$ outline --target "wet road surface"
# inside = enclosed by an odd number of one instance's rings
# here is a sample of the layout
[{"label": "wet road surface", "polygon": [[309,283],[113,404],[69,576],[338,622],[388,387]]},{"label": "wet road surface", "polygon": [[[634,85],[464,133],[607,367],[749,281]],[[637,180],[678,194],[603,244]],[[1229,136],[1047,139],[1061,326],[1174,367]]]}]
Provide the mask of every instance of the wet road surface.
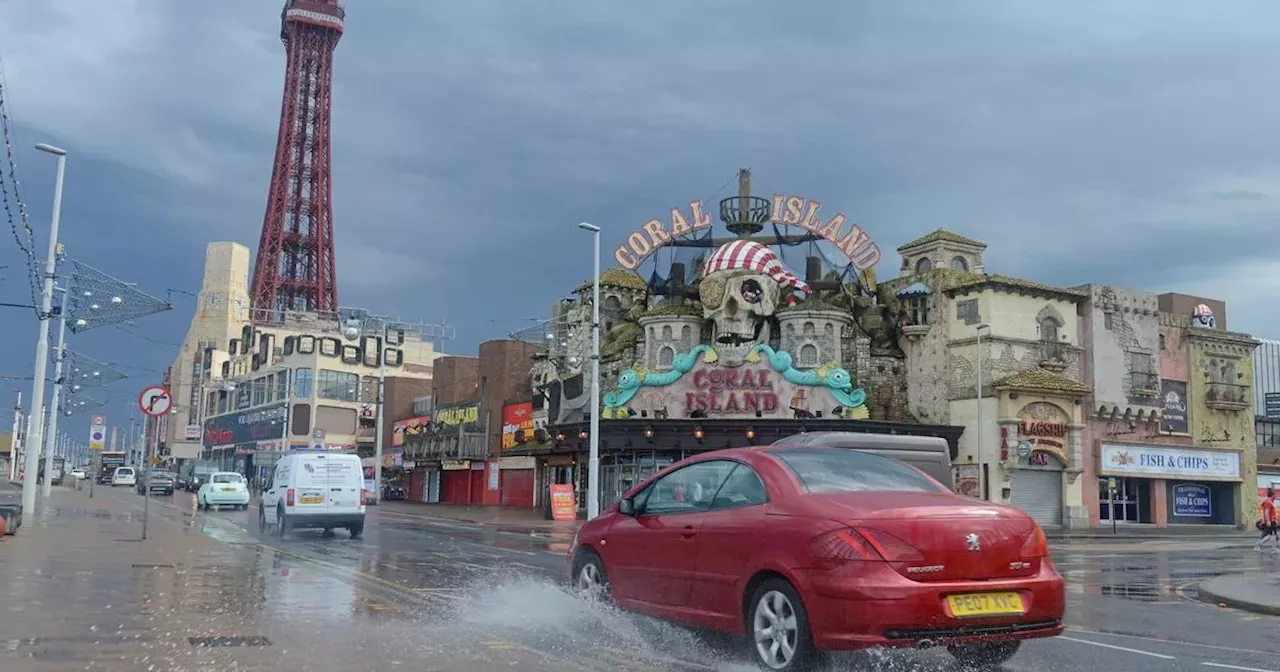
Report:
[{"label": "wet road surface", "polygon": [[[319,531],[297,531],[286,540],[258,532],[257,510],[197,512],[189,494],[153,499],[151,530],[167,526],[195,538],[191,561],[174,567],[133,568],[114,577],[115,594],[95,588],[93,600],[137,605],[139,618],[171,619],[170,629],[187,631],[202,626],[191,610],[235,624],[237,634],[307,642],[284,657],[309,669],[567,670],[748,670],[746,657],[682,629],[578,601],[559,588],[570,533],[551,533],[530,527],[478,525],[371,508],[364,538],[352,541],[343,530],[326,539]],[[1178,670],[1270,672],[1280,652],[1280,619],[1219,608],[1196,600],[1197,581],[1226,573],[1280,572],[1280,558],[1255,554],[1246,542],[1190,541],[1184,542],[1080,543],[1058,546],[1054,560],[1068,582],[1068,632],[1062,638],[1029,642],[1003,670],[1045,672]],[[216,647],[203,650],[196,667],[189,652],[155,636],[156,654],[170,660],[152,669],[206,669],[203,665],[222,662],[220,669],[270,667],[262,646]],[[873,669],[906,672],[957,669],[945,652],[936,650],[834,657],[830,670]],[[141,497],[122,491],[99,491],[131,512],[112,522],[135,528]],[[26,669],[148,669],[144,667],[65,666],[45,655],[49,666]],[[8,576],[7,610],[23,598]],[[17,657],[25,646],[10,639],[9,653]],[[232,630],[205,626],[210,635],[224,635]],[[137,652],[121,654],[120,661],[138,660]],[[93,586],[112,577],[89,578]],[[128,627],[111,636],[129,637]]]}]

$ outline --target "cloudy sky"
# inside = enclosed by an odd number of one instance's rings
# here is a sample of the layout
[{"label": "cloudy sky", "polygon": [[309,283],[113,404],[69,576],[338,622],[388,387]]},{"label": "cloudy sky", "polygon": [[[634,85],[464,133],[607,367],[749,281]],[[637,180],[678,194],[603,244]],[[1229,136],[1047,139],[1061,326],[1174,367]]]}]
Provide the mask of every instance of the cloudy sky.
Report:
[{"label": "cloudy sky", "polygon": [[[535,319],[590,272],[589,240],[574,225],[585,219],[602,225],[610,248],[648,218],[693,199],[714,200],[738,167],[753,167],[760,191],[809,194],[860,223],[886,250],[881,277],[896,273],[895,246],[940,225],[988,241],[987,270],[1067,285],[1094,281],[1150,291],[1185,291],[1227,300],[1231,328],[1280,338],[1278,246],[1280,242],[1280,101],[1273,74],[1280,65],[1280,6],[1273,2],[1079,2],[971,1],[938,3],[728,0],[644,3],[582,0],[365,0],[348,3],[347,30],[335,54],[334,177],[340,303],[455,325],[458,337],[442,347],[462,355]],[[53,161],[29,148],[42,140],[70,149],[62,237],[72,255],[173,301],[173,313],[139,321],[131,334],[105,328],[76,337],[72,348],[120,364],[139,377],[108,394],[119,418],[135,390],[170,363],[194,307],[206,241],[257,242],[273,153],[285,60],[279,34],[280,3],[268,0],[5,0],[0,3],[0,53],[17,134],[22,191],[43,244],[52,198]],[[30,375],[35,322],[8,309],[0,375]],[[3,302],[29,298],[22,257],[12,242],[0,246]]]}]

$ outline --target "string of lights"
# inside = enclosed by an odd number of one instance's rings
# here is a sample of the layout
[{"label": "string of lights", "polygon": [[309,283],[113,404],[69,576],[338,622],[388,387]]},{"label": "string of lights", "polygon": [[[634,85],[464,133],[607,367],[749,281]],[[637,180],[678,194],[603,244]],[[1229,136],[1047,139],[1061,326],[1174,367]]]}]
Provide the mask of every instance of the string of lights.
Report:
[{"label": "string of lights", "polygon": [[[0,168],[0,203],[4,208],[9,227],[17,245],[26,258],[33,306],[39,306],[40,262],[35,250],[34,232],[30,226],[25,202],[21,196],[14,149],[16,142],[16,130],[9,112],[8,90],[2,62],[0,62],[0,130],[5,150],[6,167]],[[44,319],[38,308],[34,308],[38,318]]]}]

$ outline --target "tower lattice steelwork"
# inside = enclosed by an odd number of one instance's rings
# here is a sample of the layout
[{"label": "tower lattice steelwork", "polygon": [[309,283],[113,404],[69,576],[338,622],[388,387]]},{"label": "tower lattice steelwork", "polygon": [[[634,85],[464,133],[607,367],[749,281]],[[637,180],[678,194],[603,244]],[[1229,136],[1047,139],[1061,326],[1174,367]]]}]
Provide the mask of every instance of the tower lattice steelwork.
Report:
[{"label": "tower lattice steelwork", "polygon": [[281,38],[288,53],[276,152],[251,290],[254,313],[262,318],[278,320],[284,311],[333,312],[338,308],[334,247],[331,169],[331,113],[333,53],[342,34],[345,12],[338,0],[287,0],[282,13]]}]

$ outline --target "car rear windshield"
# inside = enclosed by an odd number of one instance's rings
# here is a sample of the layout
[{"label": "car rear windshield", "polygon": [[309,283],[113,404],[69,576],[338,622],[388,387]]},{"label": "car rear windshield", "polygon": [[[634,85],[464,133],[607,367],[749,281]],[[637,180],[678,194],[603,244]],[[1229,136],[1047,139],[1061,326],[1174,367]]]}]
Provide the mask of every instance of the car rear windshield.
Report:
[{"label": "car rear windshield", "polygon": [[116,473],[123,475],[133,475],[133,469],[128,467],[120,467],[116,469]]},{"label": "car rear windshield", "polygon": [[784,448],[771,451],[773,455],[790,468],[807,491],[814,494],[863,491],[904,491],[941,492],[939,486],[913,468],[894,459],[859,451],[835,449]]},{"label": "car rear windshield", "polygon": [[240,474],[217,474],[212,477],[212,482],[217,483],[240,483],[244,481]]}]

